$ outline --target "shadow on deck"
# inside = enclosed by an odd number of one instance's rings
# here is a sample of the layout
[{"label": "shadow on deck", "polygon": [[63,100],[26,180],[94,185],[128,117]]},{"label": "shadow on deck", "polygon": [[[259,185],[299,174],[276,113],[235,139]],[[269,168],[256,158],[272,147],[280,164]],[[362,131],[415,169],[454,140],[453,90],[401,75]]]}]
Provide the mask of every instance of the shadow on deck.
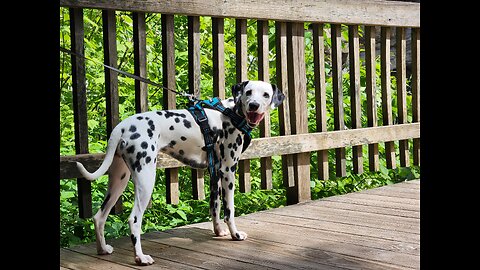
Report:
[{"label": "shadow on deck", "polygon": [[214,237],[210,222],[189,225],[161,232],[150,232],[142,235],[143,252],[152,256],[155,260],[155,264],[148,266],[138,266],[134,264],[133,253],[130,238],[126,237],[106,241],[114,247],[114,253],[106,256],[96,255],[95,243],[61,249],[61,269],[299,269],[420,269],[420,179],[369,190],[331,197],[300,204],[259,212],[236,218],[237,226],[248,233],[248,240],[239,242],[230,240],[230,237]]}]

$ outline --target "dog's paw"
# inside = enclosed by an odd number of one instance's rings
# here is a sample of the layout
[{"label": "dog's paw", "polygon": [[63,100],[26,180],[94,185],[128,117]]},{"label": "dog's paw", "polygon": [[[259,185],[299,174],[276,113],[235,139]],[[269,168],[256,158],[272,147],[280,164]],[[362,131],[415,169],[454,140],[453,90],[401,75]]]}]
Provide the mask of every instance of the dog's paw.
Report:
[{"label": "dog's paw", "polygon": [[101,248],[97,249],[97,254],[100,255],[108,255],[113,253],[113,247],[110,245],[106,244],[104,248]]},{"label": "dog's paw", "polygon": [[219,228],[216,228],[215,227],[214,232],[217,237],[221,237],[229,235],[229,231],[226,229]]},{"label": "dog's paw", "polygon": [[142,254],[143,255],[139,255],[135,256],[135,261],[137,265],[141,265],[142,266],[146,265],[150,265],[154,263],[155,262],[151,256],[150,255],[146,255]]},{"label": "dog's paw", "polygon": [[234,234],[234,236],[232,233],[232,239],[237,241],[241,241],[246,239],[247,237],[247,233],[240,231],[239,231]]}]

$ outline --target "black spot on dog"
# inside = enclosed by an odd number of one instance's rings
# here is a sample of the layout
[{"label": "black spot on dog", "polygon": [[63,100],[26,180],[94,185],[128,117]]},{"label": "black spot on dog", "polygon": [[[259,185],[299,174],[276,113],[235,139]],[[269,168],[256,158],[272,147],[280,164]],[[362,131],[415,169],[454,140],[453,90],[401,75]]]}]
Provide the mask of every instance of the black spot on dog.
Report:
[{"label": "black spot on dog", "polygon": [[236,239],[240,239],[240,237],[239,233],[236,233]]},{"label": "black spot on dog", "polygon": [[135,246],[137,241],[137,238],[133,235],[135,234],[131,234],[131,240],[133,245]]},{"label": "black spot on dog", "polygon": [[229,143],[227,147],[230,149],[232,148],[232,143]]},{"label": "black spot on dog", "polygon": [[145,117],[146,121],[147,120],[151,119],[149,117]]},{"label": "black spot on dog", "polygon": [[234,151],[237,151],[237,147],[238,148],[236,143],[234,143],[233,146]]},{"label": "black spot on dog", "polygon": [[137,118],[138,120],[142,120],[144,118],[142,116],[138,116]]},{"label": "black spot on dog", "polygon": [[174,125],[170,126],[169,130],[173,130],[172,131],[174,130],[174,126],[172,126]]},{"label": "black spot on dog", "polygon": [[160,116],[162,116],[164,114],[160,111],[156,111],[156,113]]},{"label": "black spot on dog", "polygon": [[151,138],[153,137],[153,131],[151,129],[147,129],[148,136]]},{"label": "black spot on dog", "polygon": [[230,217],[231,210],[227,207],[225,207],[224,212],[224,216],[226,221],[229,221]]},{"label": "black spot on dog", "polygon": [[137,221],[137,216],[134,216],[134,223],[138,222]]},{"label": "black spot on dog", "polygon": [[233,188],[233,182],[230,182],[228,186],[229,190],[232,190]]},{"label": "black spot on dog", "polygon": [[220,144],[220,148],[219,146],[220,152],[222,159],[225,157],[224,149],[224,145],[222,144]]},{"label": "black spot on dog", "polygon": [[184,150],[179,150],[179,154],[182,155],[184,155]]},{"label": "black spot on dog", "polygon": [[155,147],[152,143],[151,148],[152,149],[150,150],[155,151]]},{"label": "black spot on dog", "polygon": [[176,141],[172,140],[169,144],[169,147],[173,148],[174,145],[176,145]]},{"label": "black spot on dog", "polygon": [[188,139],[186,137],[182,136],[179,138],[183,141],[186,141]]},{"label": "black spot on dog", "polygon": [[235,152],[232,150],[230,153],[231,158],[233,159],[235,156]]},{"label": "black spot on dog", "polygon": [[180,121],[180,119],[178,117],[173,120],[177,123],[181,122]]},{"label": "black spot on dog", "polygon": [[203,151],[207,151],[207,150],[206,146],[204,146],[200,149]]},{"label": "black spot on dog", "polygon": [[146,162],[147,164],[150,163],[151,159],[151,157],[149,156],[147,157],[146,158]]},{"label": "black spot on dog", "polygon": [[135,151],[135,147],[136,146],[132,145],[126,149],[127,151],[127,153],[133,153]]},{"label": "black spot on dog", "polygon": [[237,167],[237,164],[235,164],[231,167],[230,171],[231,169],[231,172],[235,172]]},{"label": "black spot on dog", "polygon": [[141,135],[139,133],[135,133],[131,135],[130,138],[132,140],[138,139]]},{"label": "black spot on dog", "polygon": [[153,121],[151,120],[148,121],[149,126],[152,131],[155,130],[155,126]]},{"label": "black spot on dog", "polygon": [[121,130],[122,135],[124,133],[125,129],[123,127]]},{"label": "black spot on dog", "polygon": [[225,171],[228,172],[229,172],[229,168],[230,167],[226,166]]},{"label": "black spot on dog", "polygon": [[223,130],[226,130],[229,125],[230,127],[230,123],[228,122],[223,122],[222,125]]},{"label": "black spot on dog", "polygon": [[135,132],[137,130],[136,126],[132,125],[131,125],[129,129],[130,132]]},{"label": "black spot on dog", "polygon": [[101,210],[104,211],[104,209],[106,205],[106,204],[109,200],[111,195],[108,193],[106,196],[105,200],[104,201],[101,206]]},{"label": "black spot on dog", "polygon": [[242,137],[239,133],[236,139],[236,141],[237,145],[241,145],[242,143]]},{"label": "black spot on dog", "polygon": [[149,144],[145,141],[144,140],[141,144],[141,146],[143,149],[147,149],[148,145]]},{"label": "black spot on dog", "polygon": [[167,118],[167,119],[175,115],[174,114],[174,113],[171,112],[167,110],[163,112],[165,112],[165,118]]},{"label": "black spot on dog", "polygon": [[192,124],[191,126],[191,122],[185,119],[183,121],[185,127],[187,128],[191,128]]},{"label": "black spot on dog", "polygon": [[234,132],[236,128],[233,127],[233,128],[228,129],[229,134],[233,134],[233,132]]},{"label": "black spot on dog", "polygon": [[122,179],[123,181],[126,176],[126,173],[123,173],[121,177],[121,181]]}]

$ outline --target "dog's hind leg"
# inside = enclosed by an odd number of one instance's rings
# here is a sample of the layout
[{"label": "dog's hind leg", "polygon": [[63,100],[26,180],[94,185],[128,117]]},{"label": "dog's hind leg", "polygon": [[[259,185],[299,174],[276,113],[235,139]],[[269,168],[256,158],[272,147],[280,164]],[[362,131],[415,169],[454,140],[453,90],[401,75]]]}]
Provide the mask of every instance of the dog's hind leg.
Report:
[{"label": "dog's hind leg", "polygon": [[111,254],[113,250],[112,246],[106,244],[104,233],[104,228],[106,220],[110,211],[117,201],[125,189],[128,183],[130,176],[130,172],[127,166],[122,158],[116,155],[115,156],[112,163],[109,169],[109,178],[108,187],[104,201],[98,211],[93,218],[95,229],[96,235],[97,253],[101,255],[106,254]]},{"label": "dog's hind leg", "polygon": [[135,187],[134,198],[134,203],[131,214],[128,221],[131,229],[131,239],[134,249],[135,262],[139,265],[149,265],[155,263],[151,256],[143,254],[140,237],[141,233],[141,227],[144,213],[146,209],[152,194],[154,186],[156,173],[155,162],[151,162],[148,164],[143,164],[140,170],[138,168],[132,172],[132,177]]}]

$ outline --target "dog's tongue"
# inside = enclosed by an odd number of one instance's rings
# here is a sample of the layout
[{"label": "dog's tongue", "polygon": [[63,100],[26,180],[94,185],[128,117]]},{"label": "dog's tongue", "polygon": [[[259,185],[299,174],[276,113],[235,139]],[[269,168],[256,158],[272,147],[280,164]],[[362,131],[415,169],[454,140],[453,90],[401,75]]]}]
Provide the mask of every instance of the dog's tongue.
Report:
[{"label": "dog's tongue", "polygon": [[258,125],[261,120],[263,119],[264,115],[265,114],[261,114],[254,112],[247,112],[248,123],[249,122],[251,124]]}]

